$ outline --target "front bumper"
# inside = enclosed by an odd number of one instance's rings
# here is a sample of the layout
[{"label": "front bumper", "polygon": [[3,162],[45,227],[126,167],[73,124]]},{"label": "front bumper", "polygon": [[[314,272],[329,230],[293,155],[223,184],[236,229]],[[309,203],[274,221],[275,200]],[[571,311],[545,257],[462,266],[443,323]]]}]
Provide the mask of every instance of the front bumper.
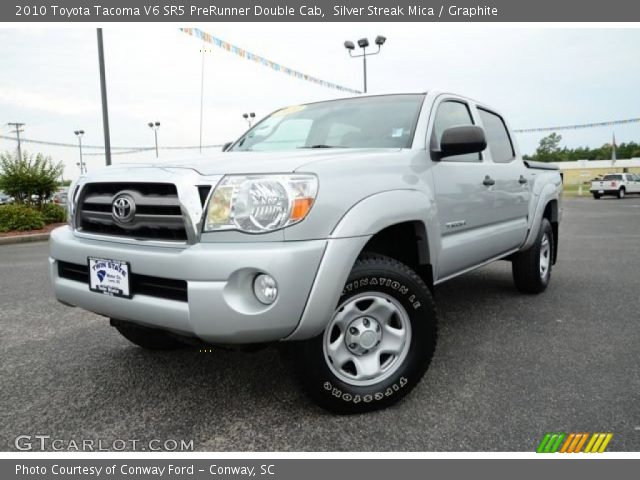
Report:
[{"label": "front bumper", "polygon": [[[178,248],[131,244],[83,238],[74,235],[70,227],[60,227],[52,232],[50,238],[50,272],[56,298],[60,301],[103,315],[197,337],[207,342],[232,344],[276,341],[288,336],[298,327],[310,294],[327,245],[331,240],[316,240],[287,242],[204,243]],[[87,282],[61,277],[58,262],[86,266],[89,256],[130,262],[131,272],[140,275],[185,280],[187,284],[187,302],[135,293],[131,299],[110,296],[90,291]],[[269,306],[260,303],[254,296],[252,286],[255,275],[262,272],[267,273],[278,281],[279,293],[277,300]],[[333,285],[338,292],[341,287]],[[348,271],[351,265],[343,266]]]}]

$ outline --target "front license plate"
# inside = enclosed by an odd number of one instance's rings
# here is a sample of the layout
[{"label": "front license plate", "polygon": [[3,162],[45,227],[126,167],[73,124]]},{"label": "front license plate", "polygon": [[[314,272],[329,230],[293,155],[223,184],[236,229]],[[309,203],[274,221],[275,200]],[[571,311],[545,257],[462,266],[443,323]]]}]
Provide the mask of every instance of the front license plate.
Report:
[{"label": "front license plate", "polygon": [[128,263],[123,261],[89,257],[88,262],[89,266],[90,290],[100,293],[116,296],[131,298],[129,276],[130,269]]}]

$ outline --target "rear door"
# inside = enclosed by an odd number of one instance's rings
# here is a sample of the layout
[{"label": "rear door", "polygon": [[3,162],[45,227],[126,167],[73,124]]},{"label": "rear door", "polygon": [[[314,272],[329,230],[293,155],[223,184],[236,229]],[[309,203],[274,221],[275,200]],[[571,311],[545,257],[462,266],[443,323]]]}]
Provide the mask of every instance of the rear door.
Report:
[{"label": "rear door", "polygon": [[637,176],[633,174],[626,174],[628,188],[627,186],[627,192],[630,193],[640,193],[640,182]]},{"label": "rear door", "polygon": [[493,188],[494,198],[494,228],[500,232],[497,248],[501,253],[517,248],[524,242],[528,229],[528,222],[529,206],[531,198],[529,182],[528,178],[533,174],[518,156],[504,119],[500,115],[485,107],[478,106],[477,110],[481,125],[485,131],[488,147],[486,154],[487,170],[490,176],[496,182]]},{"label": "rear door", "polygon": [[[449,157],[433,162],[432,171],[441,239],[436,276],[440,280],[487,260],[495,254],[492,241],[487,235],[493,220],[494,197],[491,185],[486,185],[484,181],[489,172],[483,154],[476,153]],[[478,124],[478,120],[467,100],[453,96],[443,95],[436,100],[430,121],[429,136],[430,150],[439,150],[439,141],[444,130],[453,126]]]}]

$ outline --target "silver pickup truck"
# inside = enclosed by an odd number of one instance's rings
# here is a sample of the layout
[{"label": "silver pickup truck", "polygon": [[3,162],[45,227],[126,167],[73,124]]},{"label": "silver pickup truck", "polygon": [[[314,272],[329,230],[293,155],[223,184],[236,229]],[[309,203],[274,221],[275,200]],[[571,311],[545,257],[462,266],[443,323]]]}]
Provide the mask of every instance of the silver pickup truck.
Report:
[{"label": "silver pickup truck", "polygon": [[556,168],[523,161],[504,119],[494,109],[458,95],[431,92],[357,97],[288,107],[270,114],[222,152],[204,160],[176,164],[113,166],[81,177],[69,190],[69,225],[53,230],[50,240],[50,273],[58,301],[109,317],[113,326],[131,342],[148,349],[168,349],[202,345],[257,347],[277,342],[286,353],[305,392],[320,406],[337,413],[363,412],[385,407],[399,400],[417,384],[429,366],[436,344],[436,315],[432,294],[435,285],[499,259],[511,260],[515,287],[525,293],[541,293],[547,286],[557,257],[561,178]]}]

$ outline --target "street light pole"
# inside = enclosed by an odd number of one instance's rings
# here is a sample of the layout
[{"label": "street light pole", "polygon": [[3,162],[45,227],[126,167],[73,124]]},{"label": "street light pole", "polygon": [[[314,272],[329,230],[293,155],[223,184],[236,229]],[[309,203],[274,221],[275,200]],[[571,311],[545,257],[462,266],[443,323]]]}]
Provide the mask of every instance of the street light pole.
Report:
[{"label": "street light pole", "polygon": [[24,123],[12,122],[13,123],[8,123],[8,126],[12,126],[15,130],[17,142],[17,151],[19,160],[22,160],[21,142],[20,135],[23,131],[22,128],[25,124]]},{"label": "street light pole", "polygon": [[87,173],[86,165],[84,164],[82,152],[82,137],[85,133],[84,130],[77,130],[73,132],[77,136],[79,143],[79,148],[80,160],[79,165],[81,174],[86,173]]},{"label": "street light pole", "polygon": [[110,136],[108,112],[105,65],[103,43],[102,28],[97,28],[97,36],[98,54],[100,78],[102,108],[105,156],[106,165],[111,166],[111,153]]},{"label": "street light pole", "polygon": [[380,53],[381,47],[386,41],[386,37],[379,35],[375,38],[375,43],[378,47],[377,51],[368,53],[366,52],[366,48],[369,47],[369,42],[367,38],[363,38],[357,41],[359,47],[363,49],[363,54],[355,55],[352,53],[355,48],[354,42],[349,41],[344,41],[344,47],[348,50],[350,57],[355,58],[363,57],[363,67],[364,89],[363,93],[367,93],[367,65],[366,60],[367,56],[376,55]]},{"label": "street light pole", "polygon": [[158,133],[157,133],[160,126],[160,122],[156,121],[154,122],[149,122],[148,125],[154,132],[155,140],[155,144],[156,158],[158,158]]},{"label": "street light pole", "polygon": [[363,60],[363,68],[364,88],[364,93],[367,93],[367,67],[366,60],[367,56],[366,52],[366,48],[367,47],[363,48],[363,52],[364,52],[362,56]]},{"label": "street light pole", "polygon": [[249,128],[251,128],[253,120],[254,118],[255,120],[255,113],[253,112],[249,112],[251,113],[243,113],[243,118],[248,122]]}]

